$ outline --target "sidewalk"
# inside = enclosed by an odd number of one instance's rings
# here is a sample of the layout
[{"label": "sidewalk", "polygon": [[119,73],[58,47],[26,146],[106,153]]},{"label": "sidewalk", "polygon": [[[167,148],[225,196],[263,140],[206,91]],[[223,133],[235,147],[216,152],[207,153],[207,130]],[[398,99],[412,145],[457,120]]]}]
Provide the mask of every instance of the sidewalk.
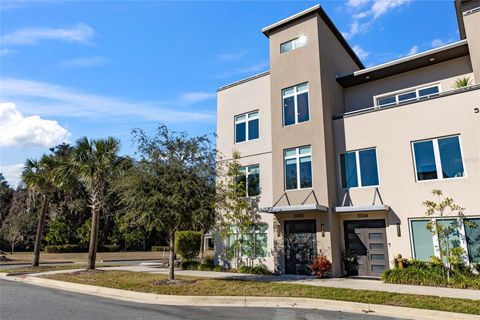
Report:
[{"label": "sidewalk", "polygon": [[[382,291],[386,292],[401,293],[436,296],[442,297],[480,300],[480,290],[450,288],[392,284],[384,283],[380,280],[343,278],[320,279],[309,276],[290,275],[268,276],[221,272],[185,270],[175,270],[176,275],[180,275],[198,277],[224,279],[237,279],[285,283],[292,283],[305,285],[366,290]],[[121,266],[117,267],[112,267],[98,268],[104,270],[112,270],[168,274],[168,270],[144,266]],[[72,272],[79,270],[60,270],[35,274],[34,276]]]}]

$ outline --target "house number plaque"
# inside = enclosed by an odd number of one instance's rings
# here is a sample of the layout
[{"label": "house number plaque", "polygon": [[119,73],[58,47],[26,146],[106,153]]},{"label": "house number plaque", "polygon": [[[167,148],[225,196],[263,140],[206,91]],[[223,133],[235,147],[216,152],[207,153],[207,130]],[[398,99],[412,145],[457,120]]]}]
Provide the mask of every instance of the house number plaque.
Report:
[{"label": "house number plaque", "polygon": [[358,213],[357,216],[357,218],[368,218],[368,214],[366,213]]}]

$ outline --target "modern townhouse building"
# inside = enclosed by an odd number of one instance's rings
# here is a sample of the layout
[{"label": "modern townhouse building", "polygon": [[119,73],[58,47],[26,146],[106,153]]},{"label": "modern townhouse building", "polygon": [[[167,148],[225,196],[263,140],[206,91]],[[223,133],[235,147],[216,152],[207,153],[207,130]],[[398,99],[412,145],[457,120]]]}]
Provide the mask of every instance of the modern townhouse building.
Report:
[{"label": "modern townhouse building", "polygon": [[[405,258],[427,259],[440,253],[438,239],[427,230],[424,201],[432,198],[431,190],[438,189],[464,207],[464,218],[479,225],[477,230],[461,224],[451,240],[452,245],[463,247],[467,263],[480,262],[480,1],[455,1],[461,40],[444,46],[371,67],[365,67],[322,8],[318,5],[266,27],[262,31],[269,41],[270,71],[218,88],[217,147],[228,161],[234,149],[240,152],[250,196],[259,193],[263,224],[256,229],[255,236],[262,247],[257,257],[276,273],[307,273],[309,264],[316,255],[324,254],[333,262],[332,276],[343,276],[342,251],[348,248],[359,257],[358,276],[378,276],[386,269],[392,267],[393,257],[400,254]],[[229,239],[216,239],[216,250],[219,263],[229,263],[221,258]],[[470,86],[460,89],[455,87],[455,81],[464,78],[470,79]],[[445,219],[436,219],[436,223],[447,225],[459,217],[449,217]]]}]

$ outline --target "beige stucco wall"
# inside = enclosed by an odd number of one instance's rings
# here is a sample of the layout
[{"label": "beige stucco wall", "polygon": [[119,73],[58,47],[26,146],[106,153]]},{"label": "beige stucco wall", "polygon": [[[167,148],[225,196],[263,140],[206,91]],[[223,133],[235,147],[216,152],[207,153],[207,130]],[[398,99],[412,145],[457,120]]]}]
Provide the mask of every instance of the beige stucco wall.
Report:
[{"label": "beige stucco wall", "polygon": [[[391,207],[387,221],[389,225],[387,232],[390,256],[399,253],[406,257],[411,257],[408,218],[423,217],[425,211],[422,202],[431,198],[431,190],[440,188],[446,196],[453,197],[456,202],[467,209],[463,212],[467,215],[480,215],[480,113],[474,113],[474,109],[480,106],[480,89],[453,95],[397,107],[344,118],[334,121],[337,162],[341,152],[371,147],[376,147],[377,152],[379,179],[380,183],[379,190],[385,204]],[[466,177],[457,179],[435,180],[416,182],[411,145],[412,141],[456,134],[460,135]],[[375,188],[351,188],[350,195],[354,205],[366,205],[372,203]],[[401,237],[397,237],[395,223],[401,222]],[[339,190],[339,200],[345,191]]]},{"label": "beige stucco wall", "polygon": [[374,81],[369,82],[345,89],[345,108],[346,112],[369,108],[374,106],[374,97],[380,95],[392,93],[431,84],[440,84],[442,91],[449,91],[453,89],[452,87],[455,80],[463,76],[469,76],[473,80],[472,68],[469,55],[426,67]]},{"label": "beige stucco wall", "polygon": [[[476,83],[480,83],[480,18],[480,9],[471,13],[465,14],[463,18],[468,45],[470,53],[473,70]],[[472,10],[476,8],[480,8],[480,1],[471,1],[463,7],[463,11]]]}]

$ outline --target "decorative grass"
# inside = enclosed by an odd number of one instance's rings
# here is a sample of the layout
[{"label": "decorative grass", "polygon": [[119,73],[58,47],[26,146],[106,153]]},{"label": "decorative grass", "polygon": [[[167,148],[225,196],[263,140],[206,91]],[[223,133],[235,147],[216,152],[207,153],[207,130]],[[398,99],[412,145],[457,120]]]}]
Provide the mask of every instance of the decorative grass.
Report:
[{"label": "decorative grass", "polygon": [[166,275],[136,272],[116,271],[110,271],[101,273],[87,274],[60,274],[47,276],[46,278],[63,281],[142,292],[173,295],[206,296],[256,296],[313,298],[346,301],[417,308],[462,313],[476,314],[480,315],[480,304],[478,300],[459,299],[430,296],[363,290],[311,286],[298,284],[273,283],[244,280],[226,280],[198,278],[181,276],[176,278],[184,281],[175,285],[163,284],[162,280],[166,280]]}]

